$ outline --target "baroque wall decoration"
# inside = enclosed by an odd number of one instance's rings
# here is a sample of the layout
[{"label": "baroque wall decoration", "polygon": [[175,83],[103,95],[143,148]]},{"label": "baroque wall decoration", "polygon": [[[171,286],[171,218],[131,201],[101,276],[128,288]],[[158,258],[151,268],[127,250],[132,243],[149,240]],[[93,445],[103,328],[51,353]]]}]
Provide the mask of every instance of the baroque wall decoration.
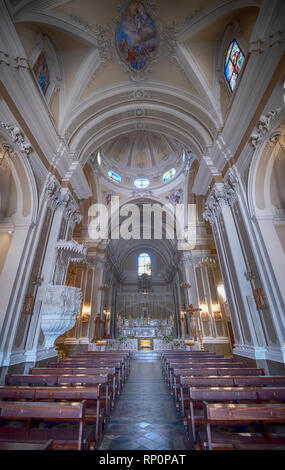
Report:
[{"label": "baroque wall decoration", "polygon": [[2,128],[6,129],[9,133],[14,144],[15,143],[18,147],[21,152],[22,152],[28,157],[33,150],[31,145],[30,145],[29,141],[26,140],[24,134],[20,128],[16,126],[10,125],[4,122],[0,123],[2,127]]}]

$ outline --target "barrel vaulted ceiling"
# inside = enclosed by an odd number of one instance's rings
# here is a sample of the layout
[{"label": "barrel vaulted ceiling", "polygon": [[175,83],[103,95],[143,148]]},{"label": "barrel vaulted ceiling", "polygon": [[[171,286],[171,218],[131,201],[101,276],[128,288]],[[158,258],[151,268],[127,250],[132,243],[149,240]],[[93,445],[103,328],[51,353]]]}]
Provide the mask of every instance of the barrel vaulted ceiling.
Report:
[{"label": "barrel vaulted ceiling", "polygon": [[[152,181],[148,190],[154,190],[153,197],[167,199],[170,190],[183,190],[185,172],[196,159],[210,170],[213,174],[218,173],[208,155],[215,138],[223,127],[231,97],[221,77],[222,64],[221,49],[229,28],[236,30],[246,43],[252,34],[257,19],[260,2],[239,0],[192,0],[143,0],[139,2],[154,25],[155,49],[148,64],[139,73],[123,60],[115,38],[131,2],[127,0],[108,0],[104,2],[85,0],[42,0],[32,1],[10,0],[8,4],[18,33],[32,67],[37,49],[46,41],[54,52],[53,58],[54,66],[52,77],[55,87],[48,103],[55,126],[77,161],[95,171],[98,199],[103,200],[106,195],[118,192],[118,185],[105,177],[108,167],[121,173],[122,179],[120,190],[125,198],[139,196],[134,191],[133,181],[135,177],[147,177]],[[173,166],[177,169],[175,178],[166,185],[161,185],[161,176]],[[99,150],[102,158],[101,169],[93,163]]]}]

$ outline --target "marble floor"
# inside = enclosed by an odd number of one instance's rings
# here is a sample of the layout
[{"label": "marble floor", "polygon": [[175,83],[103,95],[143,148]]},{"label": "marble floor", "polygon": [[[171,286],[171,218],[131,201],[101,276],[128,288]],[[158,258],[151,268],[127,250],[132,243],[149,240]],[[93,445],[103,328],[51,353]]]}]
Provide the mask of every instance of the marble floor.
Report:
[{"label": "marble floor", "polygon": [[189,449],[183,425],[179,415],[177,412],[172,398],[162,376],[160,361],[146,362],[131,360],[131,372],[120,397],[118,398],[110,420],[106,426],[100,450],[182,450]]}]

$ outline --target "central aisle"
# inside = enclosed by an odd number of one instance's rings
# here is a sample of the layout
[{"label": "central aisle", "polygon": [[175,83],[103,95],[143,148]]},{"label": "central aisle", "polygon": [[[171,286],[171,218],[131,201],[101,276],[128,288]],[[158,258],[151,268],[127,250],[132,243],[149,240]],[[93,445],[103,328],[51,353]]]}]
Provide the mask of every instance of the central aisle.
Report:
[{"label": "central aisle", "polygon": [[155,360],[151,362],[147,362],[131,360],[131,371],[122,393],[118,399],[110,420],[106,427],[100,450],[184,450],[188,447],[183,425],[179,415],[176,411],[173,400],[162,377],[161,364],[159,360]]}]

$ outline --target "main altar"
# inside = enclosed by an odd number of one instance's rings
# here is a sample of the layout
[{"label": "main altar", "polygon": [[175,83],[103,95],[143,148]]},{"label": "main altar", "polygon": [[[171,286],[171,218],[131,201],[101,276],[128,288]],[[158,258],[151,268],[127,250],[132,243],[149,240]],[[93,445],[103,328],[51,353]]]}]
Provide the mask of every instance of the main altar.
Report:
[{"label": "main altar", "polygon": [[138,277],[138,287],[137,292],[121,298],[120,308],[117,314],[116,329],[116,338],[121,337],[133,339],[142,338],[159,339],[167,336],[173,338],[175,334],[174,321],[174,314],[171,309],[171,296],[166,291],[163,295],[153,292],[151,275],[143,274]]},{"label": "main altar", "polygon": [[159,338],[165,336],[173,336],[174,332],[173,315],[171,315],[169,319],[165,319],[159,320],[148,317],[146,318],[126,319],[120,318],[117,323],[119,336],[139,338]]}]

